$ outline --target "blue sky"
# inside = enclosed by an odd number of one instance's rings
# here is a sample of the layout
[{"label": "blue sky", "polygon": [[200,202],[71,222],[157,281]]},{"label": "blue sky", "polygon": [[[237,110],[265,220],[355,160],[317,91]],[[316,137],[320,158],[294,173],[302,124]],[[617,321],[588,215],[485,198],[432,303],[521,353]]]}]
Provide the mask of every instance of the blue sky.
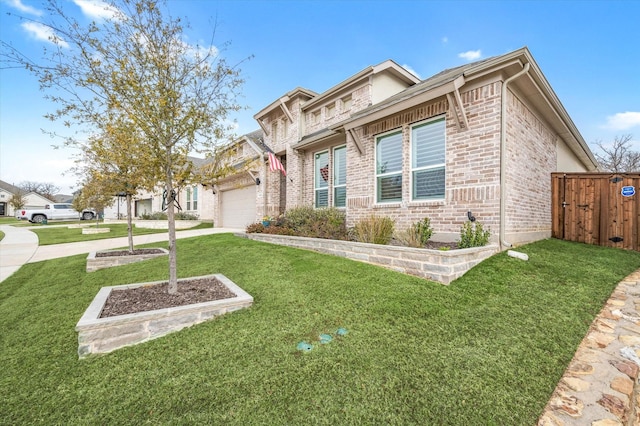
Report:
[{"label": "blue sky", "polygon": [[[291,89],[300,86],[320,93],[367,67],[391,59],[411,70],[423,79],[445,69],[527,46],[587,143],[612,141],[615,136],[632,133],[635,149],[640,149],[640,1],[408,1],[317,1],[169,0],[168,7],[173,16],[186,17],[192,27],[186,31],[186,41],[192,43],[208,41],[215,26],[214,44],[231,43],[223,53],[232,64],[254,54],[242,67],[246,79],[243,102],[249,109],[236,115],[239,135],[259,128],[252,115]],[[36,80],[24,70],[0,69],[0,179],[16,184],[26,180],[55,183],[67,194],[75,188],[77,178],[66,171],[71,167],[73,150],[50,147],[58,143],[40,130],[59,128],[42,117],[55,107],[43,99]],[[0,40],[13,44],[26,54],[37,57],[48,42],[34,29],[7,15],[11,12],[37,19],[43,8],[37,0],[0,0]],[[90,0],[60,0],[76,17],[91,19]]]}]

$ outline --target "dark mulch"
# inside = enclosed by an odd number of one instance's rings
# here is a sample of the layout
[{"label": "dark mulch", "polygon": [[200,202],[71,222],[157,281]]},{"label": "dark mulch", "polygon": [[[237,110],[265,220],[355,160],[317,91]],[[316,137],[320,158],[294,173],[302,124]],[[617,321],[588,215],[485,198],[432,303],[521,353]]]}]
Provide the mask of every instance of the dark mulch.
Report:
[{"label": "dark mulch", "polygon": [[133,255],[156,254],[161,254],[165,253],[161,250],[152,248],[150,249],[134,249],[132,253],[127,250],[104,251],[100,252],[96,252],[96,257],[102,257],[125,256]]},{"label": "dark mulch", "polygon": [[121,290],[113,290],[110,294],[101,313],[100,318],[150,311],[158,309],[181,306],[235,297],[236,295],[217,279],[213,277],[179,281],[178,286],[178,293],[172,295],[168,293],[168,283]]},{"label": "dark mulch", "polygon": [[[456,242],[448,242],[428,241],[423,248],[437,250],[454,250],[459,248]],[[401,247],[408,247],[397,239],[393,238],[390,242],[389,245]]]},{"label": "dark mulch", "polygon": [[457,243],[453,242],[448,242],[450,243],[444,242],[428,241],[426,245],[425,244],[425,248],[429,249],[442,250],[451,250],[458,249],[458,247]]}]

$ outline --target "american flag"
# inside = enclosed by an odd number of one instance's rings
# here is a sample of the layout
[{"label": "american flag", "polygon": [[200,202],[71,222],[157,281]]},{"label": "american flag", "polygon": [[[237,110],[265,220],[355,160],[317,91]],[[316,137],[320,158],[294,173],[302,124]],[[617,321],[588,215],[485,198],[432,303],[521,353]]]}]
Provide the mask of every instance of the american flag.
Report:
[{"label": "american flag", "polygon": [[280,170],[284,176],[286,176],[286,172],[284,167],[280,160],[276,157],[274,153],[270,152],[269,151],[268,155],[270,170],[273,171]]}]

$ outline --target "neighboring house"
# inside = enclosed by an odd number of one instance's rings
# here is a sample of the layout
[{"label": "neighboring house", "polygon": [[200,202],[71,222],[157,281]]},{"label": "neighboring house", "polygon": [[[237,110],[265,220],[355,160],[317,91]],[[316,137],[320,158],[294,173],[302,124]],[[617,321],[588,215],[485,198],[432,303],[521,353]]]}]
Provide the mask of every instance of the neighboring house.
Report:
[{"label": "neighboring house", "polygon": [[[494,238],[504,246],[549,237],[551,232],[551,202],[550,173],[560,171],[573,172],[597,170],[597,161],[526,47],[506,54],[447,70],[421,81],[392,61],[367,68],[321,94],[298,88],[279,98],[254,116],[264,133],[264,143],[279,156],[286,167],[286,178],[279,173],[267,173],[268,165],[265,161],[260,177],[262,184],[254,188],[256,199],[246,198],[244,210],[255,211],[254,222],[264,215],[276,215],[301,204],[319,207],[333,206],[345,210],[349,227],[369,215],[391,216],[399,229],[428,216],[435,231],[434,239],[455,241],[463,224],[471,215],[491,230]],[[227,226],[224,212],[226,201],[223,197],[218,206],[216,226]]]},{"label": "neighboring house", "polygon": [[[1,180],[0,181],[0,216],[15,216],[15,210],[9,203],[9,201],[13,195],[23,192],[20,188]],[[24,194],[25,204],[24,208],[35,209],[43,207],[52,201],[34,192]]]}]

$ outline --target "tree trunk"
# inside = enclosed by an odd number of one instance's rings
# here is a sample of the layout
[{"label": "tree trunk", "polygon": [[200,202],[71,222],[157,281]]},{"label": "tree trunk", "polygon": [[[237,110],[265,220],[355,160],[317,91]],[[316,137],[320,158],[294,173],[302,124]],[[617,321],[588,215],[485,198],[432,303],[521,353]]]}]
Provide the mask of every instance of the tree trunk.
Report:
[{"label": "tree trunk", "polygon": [[177,264],[176,241],[175,223],[174,204],[174,200],[172,196],[173,188],[173,183],[171,155],[171,149],[167,149],[167,156],[166,183],[167,217],[168,215],[168,238],[169,260],[169,271],[168,294],[177,294]]},{"label": "tree trunk", "polygon": [[132,229],[132,198],[131,194],[127,193],[126,197],[127,207],[127,229],[128,235],[129,253],[132,254],[134,253],[133,234]]}]

